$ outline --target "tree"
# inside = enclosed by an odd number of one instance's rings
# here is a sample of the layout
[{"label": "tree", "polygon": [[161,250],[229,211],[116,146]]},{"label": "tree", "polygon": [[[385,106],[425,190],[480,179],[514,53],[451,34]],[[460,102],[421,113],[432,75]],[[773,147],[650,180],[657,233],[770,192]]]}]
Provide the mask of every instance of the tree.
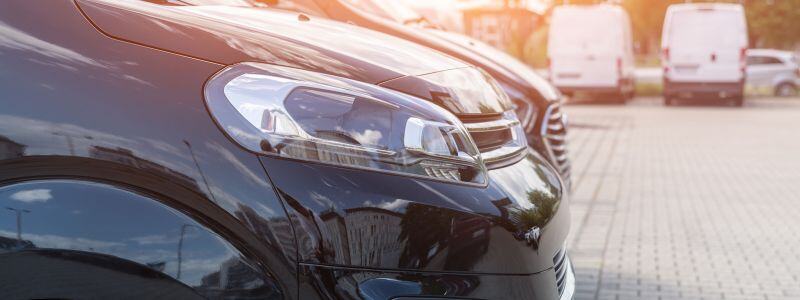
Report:
[{"label": "tree", "polygon": [[627,11],[630,17],[632,25],[634,37],[634,42],[638,45],[637,52],[641,54],[651,54],[658,53],[661,33],[665,15],[668,6],[672,4],[686,2],[681,0],[624,0],[622,3],[623,8]]},{"label": "tree", "polygon": [[746,8],[751,46],[752,47],[791,48],[796,46],[800,41],[800,1],[794,0],[751,0],[746,2]]}]

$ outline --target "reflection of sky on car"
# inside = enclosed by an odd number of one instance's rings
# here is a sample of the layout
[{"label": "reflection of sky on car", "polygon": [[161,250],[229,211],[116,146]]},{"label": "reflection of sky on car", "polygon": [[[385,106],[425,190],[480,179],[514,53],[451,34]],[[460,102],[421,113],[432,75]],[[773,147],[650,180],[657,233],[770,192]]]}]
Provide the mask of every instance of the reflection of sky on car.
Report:
[{"label": "reflection of sky on car", "polygon": [[[216,236],[205,231],[189,219],[178,215],[175,211],[132,193],[125,195],[115,191],[111,192],[90,184],[79,185],[62,182],[55,184],[51,182],[43,189],[39,183],[20,184],[0,189],[0,203],[4,207],[30,211],[22,214],[22,240],[31,242],[38,248],[53,248],[86,251],[107,254],[135,261],[142,264],[155,264],[166,262],[163,272],[175,278],[177,271],[177,247],[184,226],[182,253],[182,281],[195,285],[200,284],[203,276],[213,272],[226,260],[236,256],[234,249],[228,249]],[[7,210],[0,216],[0,236],[10,239],[16,239],[16,213]],[[76,195],[93,195],[90,197],[81,197]]]}]

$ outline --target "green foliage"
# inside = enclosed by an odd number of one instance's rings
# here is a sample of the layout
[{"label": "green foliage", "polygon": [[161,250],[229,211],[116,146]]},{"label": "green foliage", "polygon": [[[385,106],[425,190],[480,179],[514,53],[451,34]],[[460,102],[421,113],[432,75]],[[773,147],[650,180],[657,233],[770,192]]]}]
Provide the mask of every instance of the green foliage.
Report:
[{"label": "green foliage", "polygon": [[746,11],[750,36],[751,46],[756,47],[781,48],[789,48],[797,45],[800,41],[800,1],[796,0],[752,0],[746,2]]},{"label": "green foliage", "polygon": [[638,45],[637,50],[638,53],[649,54],[657,53],[659,49],[660,38],[665,14],[669,5],[684,2],[680,0],[624,0],[622,3],[623,8],[627,11],[630,17],[632,25],[634,37],[634,42]]},{"label": "green foliage", "polygon": [[547,46],[549,26],[546,24],[536,29],[536,30],[529,38],[524,48],[524,55],[521,57],[524,62],[536,68],[545,68],[547,65]]}]

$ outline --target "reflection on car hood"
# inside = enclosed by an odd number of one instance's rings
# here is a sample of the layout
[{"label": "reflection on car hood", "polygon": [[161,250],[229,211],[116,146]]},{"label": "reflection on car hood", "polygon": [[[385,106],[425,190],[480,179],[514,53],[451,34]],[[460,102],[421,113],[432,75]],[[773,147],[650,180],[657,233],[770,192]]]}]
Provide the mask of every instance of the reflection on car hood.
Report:
[{"label": "reflection on car hood", "polygon": [[471,115],[486,115],[495,114],[509,110],[512,106],[510,100],[493,78],[485,72],[476,68],[461,68],[414,76],[408,76],[384,82],[379,85],[426,99],[460,116]]},{"label": "reflection on car hood", "polygon": [[492,62],[491,69],[496,72],[502,73],[503,77],[513,80],[518,84],[532,87],[542,94],[543,98],[549,101],[558,101],[560,96],[554,87],[531,68],[512,56],[481,41],[461,34],[432,29],[427,29],[426,31],[461,48],[467,52],[472,52],[474,56],[479,56],[488,61]]},{"label": "reflection on car hood", "polygon": [[371,83],[377,83],[403,76],[425,74],[443,70],[467,67],[465,63],[431,50],[394,37],[347,24],[266,9],[216,6],[162,6],[139,1],[88,1],[79,1],[79,6],[95,25],[106,34],[124,40],[223,64],[230,64],[246,61],[257,61],[321,72]]}]

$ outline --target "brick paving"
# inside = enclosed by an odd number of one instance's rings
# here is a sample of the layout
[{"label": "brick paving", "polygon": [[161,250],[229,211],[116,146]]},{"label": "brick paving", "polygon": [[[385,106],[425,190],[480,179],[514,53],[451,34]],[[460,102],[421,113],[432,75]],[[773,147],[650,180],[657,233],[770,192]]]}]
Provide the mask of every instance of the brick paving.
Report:
[{"label": "brick paving", "polygon": [[753,99],[743,108],[710,105],[696,106],[663,107],[659,98],[644,98],[625,105],[568,104],[566,109],[570,118],[570,149],[574,165],[572,202],[573,222],[569,245],[577,277],[576,299],[800,299],[800,99]]}]

